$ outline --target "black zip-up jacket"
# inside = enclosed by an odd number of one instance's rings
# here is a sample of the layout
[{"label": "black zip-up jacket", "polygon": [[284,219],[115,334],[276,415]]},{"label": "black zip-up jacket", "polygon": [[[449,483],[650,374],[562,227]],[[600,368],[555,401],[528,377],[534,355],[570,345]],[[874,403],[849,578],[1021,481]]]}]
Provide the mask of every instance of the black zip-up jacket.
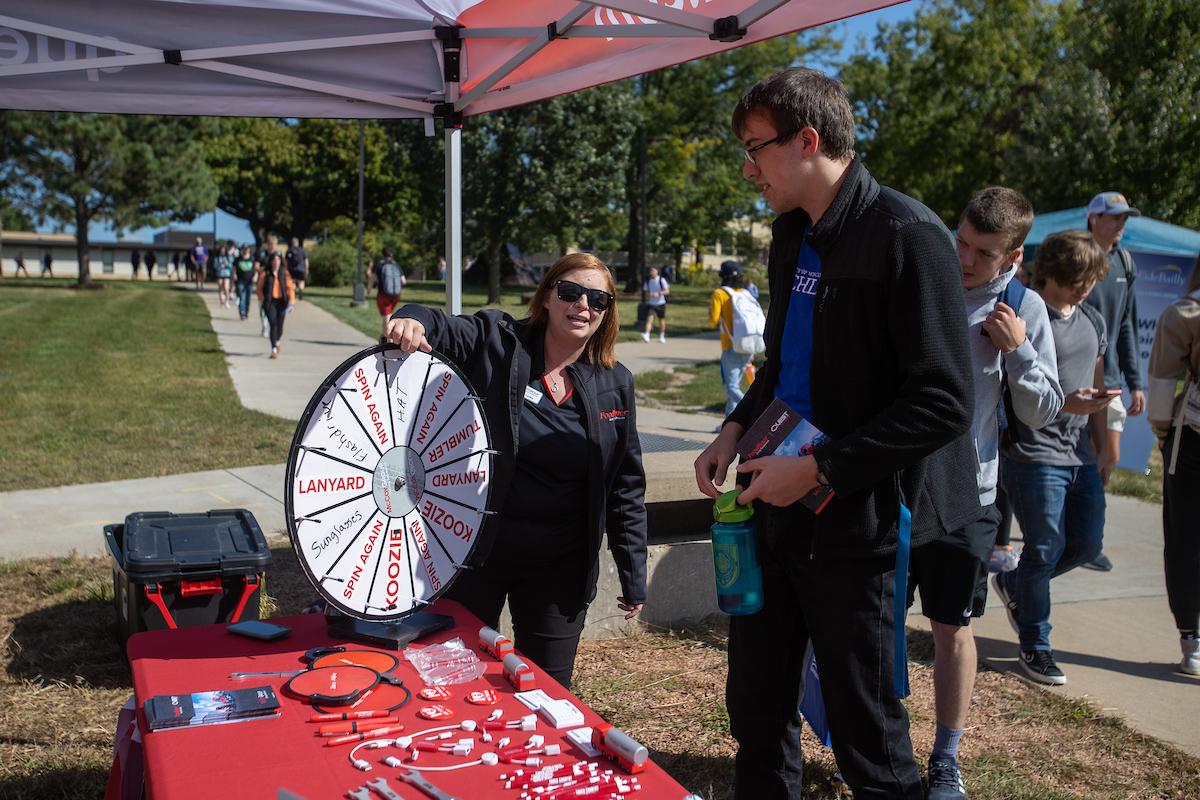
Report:
[{"label": "black zip-up jacket", "polygon": [[948,231],[932,211],[903,194],[879,185],[856,158],[850,165],[834,201],[814,227],[802,208],[782,215],[775,221],[768,265],[771,295],[766,334],[766,363],[729,419],[748,427],[772,400],[779,376],[779,355],[797,259],[805,236],[822,261],[814,308],[810,381],[813,423],[832,439],[814,451],[817,464],[836,494],[818,517],[799,504],[769,511],[768,524],[787,535],[808,537],[811,556],[874,556],[895,552],[900,502],[912,511],[912,546],[918,546],[960,527],[979,515],[971,426],[974,392],[960,268]]},{"label": "black zip-up jacket", "polygon": [[[599,570],[599,551],[605,529],[625,599],[632,605],[646,602],[646,515],[644,503],[645,479],[636,427],[633,379],[629,370],[619,363],[612,369],[578,360],[567,368],[583,404],[588,444],[588,509],[589,564],[586,579],[588,603],[595,597]],[[449,316],[438,310],[408,303],[392,315],[421,321],[431,346],[461,368],[475,392],[482,398],[494,450],[500,451],[493,461],[490,507],[502,509],[519,451],[519,424],[525,389],[531,378],[532,351],[541,348],[542,330],[497,310],[484,310],[469,316]],[[488,518],[470,564],[480,565],[492,547],[499,519]],[[580,453],[564,453],[563,458],[579,458]]]}]

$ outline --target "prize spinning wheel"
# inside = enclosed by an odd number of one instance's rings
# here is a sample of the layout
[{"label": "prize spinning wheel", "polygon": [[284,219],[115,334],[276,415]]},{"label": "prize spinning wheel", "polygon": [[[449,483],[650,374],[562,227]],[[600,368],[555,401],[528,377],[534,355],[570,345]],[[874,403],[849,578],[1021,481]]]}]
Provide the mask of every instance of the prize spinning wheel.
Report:
[{"label": "prize spinning wheel", "polygon": [[377,623],[397,623],[443,595],[475,548],[487,511],[493,452],[481,403],[459,370],[435,353],[405,353],[391,345],[376,345],[346,360],[323,381],[298,424],[286,468],[285,514],[292,544],[306,575],[331,609],[351,618]]}]

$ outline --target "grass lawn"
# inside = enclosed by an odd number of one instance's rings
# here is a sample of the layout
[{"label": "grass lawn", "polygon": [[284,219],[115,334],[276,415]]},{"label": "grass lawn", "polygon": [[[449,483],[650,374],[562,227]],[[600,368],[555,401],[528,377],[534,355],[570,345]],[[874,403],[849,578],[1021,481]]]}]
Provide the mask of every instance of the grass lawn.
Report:
[{"label": "grass lawn", "polygon": [[[713,289],[708,287],[673,286],[667,310],[668,334],[672,336],[695,334],[707,330],[709,302]],[[363,307],[351,308],[352,288],[307,288],[304,296],[342,320],[370,336],[378,336],[381,330],[380,319],[372,294]],[[445,303],[445,286],[439,281],[409,281],[402,297],[402,303],[418,303],[443,309]],[[642,330],[635,325],[639,296],[621,294],[617,305],[621,322],[619,341],[634,341]],[[529,303],[521,298],[532,293],[534,287],[503,287],[502,300],[498,307],[518,318],[525,317]],[[486,289],[470,286],[463,292],[463,313],[472,313],[486,306]],[[768,302],[765,292],[761,302]]]},{"label": "grass lawn", "polygon": [[239,401],[201,299],[176,284],[104,281],[92,290],[69,290],[67,280],[0,281],[0,385],[5,387],[0,426],[0,491],[114,480],[284,461],[295,423],[243,408]]},{"label": "grass lawn", "polygon": [[[0,561],[0,595],[8,599],[0,609],[0,797],[4,800],[91,800],[103,795],[118,710],[132,691],[128,669],[112,633],[114,618],[109,560],[96,557]],[[1200,761],[1134,731],[1085,702],[1066,699],[1007,675],[984,669],[978,676],[972,710],[972,728],[963,741],[961,756],[970,796],[976,800],[1043,800],[1149,798],[1181,800],[1200,796]],[[733,741],[723,700],[727,640],[721,624],[704,630],[656,632],[630,638],[583,642],[576,666],[576,693],[601,714],[650,748],[652,757],[682,784],[709,800],[731,798]],[[915,750],[923,758],[931,745],[934,726],[931,669],[932,644],[927,634],[909,630],[912,695],[907,701]],[[279,615],[296,614],[313,596],[289,547],[277,543],[266,584]],[[834,761],[806,732],[805,796],[817,800],[846,797],[832,779]]]}]

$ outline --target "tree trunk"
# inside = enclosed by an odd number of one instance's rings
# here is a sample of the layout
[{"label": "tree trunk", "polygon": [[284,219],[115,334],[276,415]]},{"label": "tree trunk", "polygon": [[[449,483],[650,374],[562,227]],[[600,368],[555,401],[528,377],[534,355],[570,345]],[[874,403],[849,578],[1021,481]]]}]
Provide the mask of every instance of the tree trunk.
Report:
[{"label": "tree trunk", "polygon": [[627,269],[625,277],[625,292],[630,293],[638,291],[638,279],[642,248],[640,173],[635,160],[635,166],[627,172],[627,203],[629,212],[627,238]]},{"label": "tree trunk", "polygon": [[488,304],[499,304],[501,300],[501,253],[505,239],[502,234],[493,237],[489,243],[488,252]]},{"label": "tree trunk", "polygon": [[91,284],[89,256],[88,219],[85,209],[86,200],[82,198],[75,198],[76,250],[76,254],[78,266],[78,287],[85,287]]}]

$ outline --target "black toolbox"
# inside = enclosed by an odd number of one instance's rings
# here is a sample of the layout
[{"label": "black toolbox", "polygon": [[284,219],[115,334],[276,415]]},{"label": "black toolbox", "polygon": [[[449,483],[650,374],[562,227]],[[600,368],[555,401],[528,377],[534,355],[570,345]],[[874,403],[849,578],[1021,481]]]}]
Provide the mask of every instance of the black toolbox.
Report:
[{"label": "black toolbox", "polygon": [[244,509],[225,509],[199,513],[139,512],[128,515],[124,523],[104,526],[105,539],[113,559],[113,590],[119,635],[122,645],[132,635],[142,631],[259,619],[260,588],[271,554],[263,534],[252,514]]}]

